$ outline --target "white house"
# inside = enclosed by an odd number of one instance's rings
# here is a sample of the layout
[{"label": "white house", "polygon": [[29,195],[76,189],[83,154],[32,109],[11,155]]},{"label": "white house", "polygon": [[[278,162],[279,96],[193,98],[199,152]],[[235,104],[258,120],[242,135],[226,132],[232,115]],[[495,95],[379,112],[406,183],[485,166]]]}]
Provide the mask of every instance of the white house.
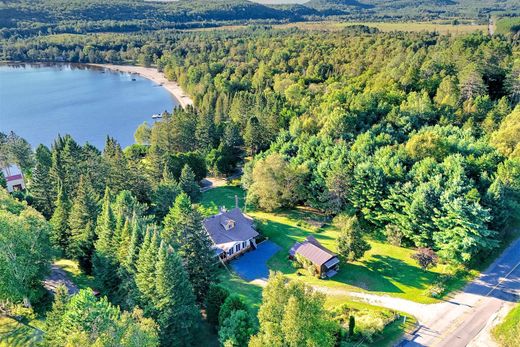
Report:
[{"label": "white house", "polygon": [[2,169],[2,172],[7,182],[7,189],[10,193],[16,190],[21,190],[25,189],[25,185],[23,175],[20,169],[16,164],[10,164]]}]

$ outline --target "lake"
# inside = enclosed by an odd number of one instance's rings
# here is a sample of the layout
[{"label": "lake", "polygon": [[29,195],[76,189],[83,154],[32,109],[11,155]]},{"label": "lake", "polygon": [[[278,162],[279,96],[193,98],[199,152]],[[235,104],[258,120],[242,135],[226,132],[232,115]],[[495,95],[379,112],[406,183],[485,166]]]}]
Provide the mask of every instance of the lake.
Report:
[{"label": "lake", "polygon": [[26,139],[34,146],[41,143],[50,146],[58,134],[70,134],[80,144],[88,142],[102,150],[107,135],[114,136],[124,148],[133,143],[133,135],[138,125],[145,121],[152,123],[152,114],[160,113],[166,110],[170,111],[179,103],[168,91],[151,81],[135,75],[82,65],[60,64],[45,65],[21,64],[0,65],[0,131],[6,133],[12,131]]}]

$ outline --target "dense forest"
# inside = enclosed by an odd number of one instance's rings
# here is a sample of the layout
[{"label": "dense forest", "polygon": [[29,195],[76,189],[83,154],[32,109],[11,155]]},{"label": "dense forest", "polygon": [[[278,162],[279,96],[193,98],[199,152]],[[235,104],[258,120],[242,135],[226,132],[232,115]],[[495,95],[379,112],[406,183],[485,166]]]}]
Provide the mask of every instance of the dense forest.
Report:
[{"label": "dense forest", "polygon": [[[199,205],[199,180],[209,175],[227,176],[243,167],[242,186],[246,189],[248,204],[267,211],[305,206],[331,217],[342,216],[353,220],[363,235],[385,239],[390,243],[433,250],[444,263],[468,266],[482,260],[509,238],[508,231],[520,214],[520,53],[518,42],[508,36],[477,33],[456,37],[427,33],[382,33],[364,26],[349,27],[339,32],[279,30],[258,26],[252,28],[203,32],[181,32],[166,30],[128,34],[56,35],[22,38],[16,35],[2,41],[3,59],[28,61],[133,63],[158,67],[169,79],[176,80],[194,100],[194,107],[174,110],[162,120],[136,129],[134,145],[124,149],[110,137],[102,150],[68,136],[58,137],[50,148],[41,145],[33,151],[26,141],[13,134],[0,134],[0,162],[20,164],[28,180],[28,189],[11,197],[0,191],[0,310],[12,318],[31,314],[25,311],[50,301],[40,282],[50,270],[50,259],[57,254],[78,261],[82,269],[96,278],[103,299],[99,300],[86,290],[70,298],[65,288],[59,289],[45,319],[43,345],[105,345],[116,336],[115,344],[143,346],[194,345],[202,322],[201,309],[207,321],[219,327],[219,339],[224,346],[307,345],[334,346],[343,338],[336,323],[323,312],[324,297],[300,283],[285,284],[282,275],[273,275],[264,292],[257,323],[241,299],[217,286],[210,242],[201,222],[205,213]],[[129,11],[148,12],[139,6],[165,6],[177,10],[180,5],[137,2]],[[43,9],[18,6],[30,16]],[[86,7],[75,20],[88,13],[91,3],[70,5]],[[58,10],[45,20],[60,22]],[[98,331],[90,323],[104,316]],[[308,320],[299,320],[296,313],[308,315]]]},{"label": "dense forest", "polygon": [[0,38],[23,37],[53,33],[122,32],[137,32],[173,28],[182,29],[219,26],[227,24],[246,23],[265,24],[324,19],[389,21],[397,19],[404,20],[464,19],[474,21],[486,22],[490,15],[518,14],[520,7],[516,1],[510,0],[502,1],[448,0],[432,1],[346,0],[312,0],[304,4],[266,5],[244,0],[149,1],[141,0],[114,0],[109,2],[98,0],[79,1],[51,0],[7,0],[0,3]]}]

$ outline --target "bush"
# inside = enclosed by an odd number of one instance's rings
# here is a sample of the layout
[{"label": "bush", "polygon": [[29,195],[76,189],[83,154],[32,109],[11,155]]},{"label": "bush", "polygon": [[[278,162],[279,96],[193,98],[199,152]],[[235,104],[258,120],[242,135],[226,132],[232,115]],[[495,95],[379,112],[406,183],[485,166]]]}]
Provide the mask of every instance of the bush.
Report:
[{"label": "bush", "polygon": [[[334,319],[342,326],[341,338],[342,338],[341,346],[349,346],[351,341],[358,341],[362,339],[368,342],[372,342],[377,335],[381,334],[386,326],[396,320],[398,316],[394,311],[384,309],[380,310],[370,309],[353,309],[348,307],[348,305],[344,305],[333,312]],[[349,332],[353,327],[353,335],[349,334]]]},{"label": "bush", "polygon": [[426,295],[433,298],[439,298],[443,296],[446,290],[447,283],[453,278],[451,275],[444,274],[439,276],[435,283],[430,286],[426,291]]}]

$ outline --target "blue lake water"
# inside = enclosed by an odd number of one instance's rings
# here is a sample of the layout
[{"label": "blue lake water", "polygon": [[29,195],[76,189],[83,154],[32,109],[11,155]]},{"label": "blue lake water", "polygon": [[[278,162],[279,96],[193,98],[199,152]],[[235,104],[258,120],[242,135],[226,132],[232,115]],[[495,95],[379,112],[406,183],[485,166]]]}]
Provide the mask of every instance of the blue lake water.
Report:
[{"label": "blue lake water", "polygon": [[52,65],[8,64],[0,66],[0,131],[5,133],[12,131],[28,140],[34,147],[40,144],[51,145],[57,135],[71,134],[79,144],[89,142],[102,150],[107,135],[115,137],[124,148],[133,143],[133,135],[138,125],[145,121],[152,123],[152,114],[170,111],[178,104],[177,100],[165,89],[153,82],[136,75],[77,65],[62,64]]}]

